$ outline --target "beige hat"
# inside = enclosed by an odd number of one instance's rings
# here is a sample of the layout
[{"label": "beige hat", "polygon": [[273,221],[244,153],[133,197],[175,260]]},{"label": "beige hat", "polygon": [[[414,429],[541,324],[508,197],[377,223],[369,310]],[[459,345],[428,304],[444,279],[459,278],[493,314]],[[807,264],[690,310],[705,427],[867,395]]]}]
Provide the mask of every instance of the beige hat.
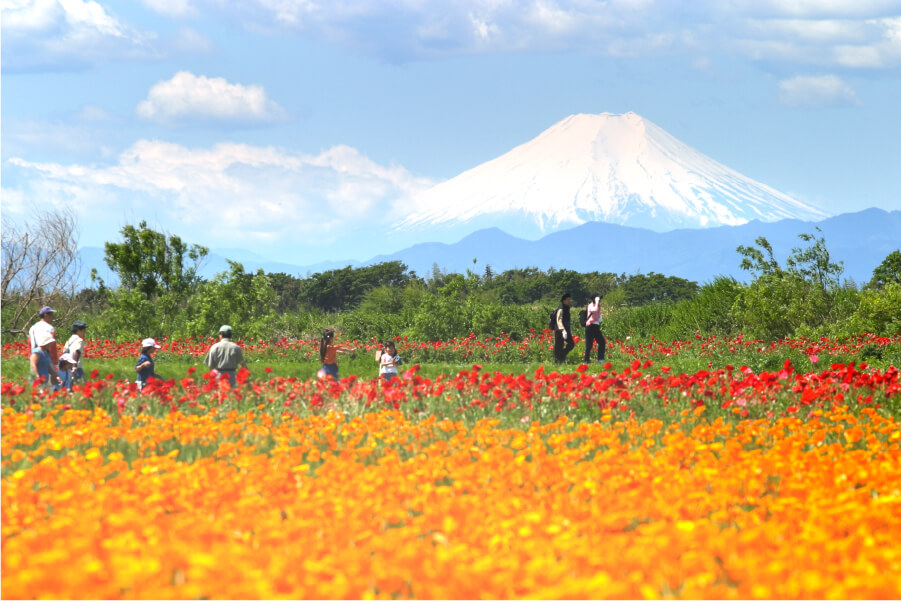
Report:
[{"label": "beige hat", "polygon": [[54,336],[49,332],[44,331],[37,334],[36,339],[36,343],[38,347],[42,347],[48,344],[55,342]]}]

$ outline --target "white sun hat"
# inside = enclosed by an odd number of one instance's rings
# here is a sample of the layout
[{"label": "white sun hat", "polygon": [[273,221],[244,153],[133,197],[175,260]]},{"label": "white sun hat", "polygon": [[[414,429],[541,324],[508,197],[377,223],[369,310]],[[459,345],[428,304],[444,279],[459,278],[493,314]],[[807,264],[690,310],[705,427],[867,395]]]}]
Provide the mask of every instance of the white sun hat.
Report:
[{"label": "white sun hat", "polygon": [[153,338],[147,338],[142,341],[142,348],[152,347],[158,349],[162,347],[158,344],[156,342]]}]

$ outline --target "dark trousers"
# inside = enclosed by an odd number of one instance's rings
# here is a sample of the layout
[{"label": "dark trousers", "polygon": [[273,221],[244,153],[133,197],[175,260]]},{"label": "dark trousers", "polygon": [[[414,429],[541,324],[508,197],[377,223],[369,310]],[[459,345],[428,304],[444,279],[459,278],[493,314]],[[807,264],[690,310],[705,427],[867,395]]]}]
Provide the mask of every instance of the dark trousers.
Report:
[{"label": "dark trousers", "polygon": [[601,331],[600,324],[593,324],[585,327],[585,350],[583,362],[589,364],[591,351],[595,340],[598,345],[598,361],[605,361],[606,341]]},{"label": "dark trousers", "polygon": [[571,331],[567,331],[567,337],[565,341],[563,337],[562,331],[558,330],[555,332],[554,353],[554,358],[556,363],[564,363],[569,352],[573,349],[575,345]]}]

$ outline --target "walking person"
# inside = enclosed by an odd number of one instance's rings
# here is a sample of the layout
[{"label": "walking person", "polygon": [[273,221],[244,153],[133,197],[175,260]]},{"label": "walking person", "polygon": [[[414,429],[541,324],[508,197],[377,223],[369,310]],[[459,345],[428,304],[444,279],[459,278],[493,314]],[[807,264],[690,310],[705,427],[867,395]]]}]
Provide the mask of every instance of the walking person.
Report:
[{"label": "walking person", "polygon": [[331,377],[338,380],[338,373],[337,354],[347,354],[354,351],[345,345],[335,344],[335,332],[330,328],[326,328],[323,332],[320,342],[320,355],[322,366],[320,372],[322,377]]},{"label": "walking person", "polygon": [[31,352],[30,359],[30,376],[29,380],[33,387],[35,382],[40,381],[40,387],[49,391],[52,384],[57,386],[62,383],[56,368],[56,363],[51,360],[50,350],[55,341],[49,332],[44,331],[38,333]]},{"label": "walking person", "polygon": [[[64,346],[64,352],[60,359],[62,386],[71,390],[75,382],[84,378],[84,372],[82,360],[84,356],[85,339],[87,324],[79,320],[72,323],[72,334]],[[63,359],[67,353],[74,361],[74,365],[63,365]],[[69,367],[69,369],[62,370],[63,367]]]},{"label": "walking person", "polygon": [[55,312],[50,306],[45,306],[40,309],[39,314],[40,318],[29,330],[29,344],[32,349],[41,346],[37,343],[44,338],[44,334],[49,335],[52,339],[49,350],[50,360],[55,367],[59,361],[55,330],[53,324],[52,326]]},{"label": "walking person", "polygon": [[601,297],[599,294],[595,294],[592,301],[587,305],[586,309],[587,315],[585,327],[585,350],[583,359],[583,363],[587,364],[590,363],[590,356],[594,343],[597,342],[598,349],[597,354],[599,364],[604,362],[605,358],[606,342],[601,329],[601,324],[602,320],[600,303]]},{"label": "walking person", "polygon": [[153,380],[159,379],[155,373],[153,356],[157,349],[162,347],[152,338],[147,338],[142,341],[142,351],[135,368],[137,372],[137,382],[138,390],[142,391],[145,386]]},{"label": "walking person", "polygon": [[556,309],[554,353],[555,362],[559,364],[565,362],[568,354],[575,346],[572,335],[570,311],[571,303],[571,294],[565,293],[561,298],[561,305]]},{"label": "walking person", "polygon": [[387,383],[398,376],[398,371],[397,367],[403,363],[397,353],[396,347],[394,342],[389,340],[384,343],[383,348],[379,356],[379,371],[380,379]]},{"label": "walking person", "polygon": [[230,325],[223,325],[219,330],[219,341],[212,345],[204,359],[204,364],[220,374],[228,374],[231,389],[236,387],[236,374],[239,366],[247,369],[247,365],[243,356],[242,348],[231,340],[234,331]]}]

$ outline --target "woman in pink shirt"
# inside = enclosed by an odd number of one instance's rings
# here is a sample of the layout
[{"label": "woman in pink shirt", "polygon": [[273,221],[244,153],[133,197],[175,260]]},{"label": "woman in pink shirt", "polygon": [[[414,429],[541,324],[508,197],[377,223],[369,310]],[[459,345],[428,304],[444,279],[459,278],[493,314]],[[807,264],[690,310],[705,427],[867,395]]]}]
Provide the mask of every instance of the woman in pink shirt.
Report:
[{"label": "woman in pink shirt", "polygon": [[590,354],[595,340],[598,345],[598,364],[605,362],[606,341],[601,331],[601,324],[602,320],[600,303],[601,297],[599,294],[595,294],[592,301],[587,306],[587,316],[585,328],[585,351],[583,361],[586,364],[590,363]]}]

